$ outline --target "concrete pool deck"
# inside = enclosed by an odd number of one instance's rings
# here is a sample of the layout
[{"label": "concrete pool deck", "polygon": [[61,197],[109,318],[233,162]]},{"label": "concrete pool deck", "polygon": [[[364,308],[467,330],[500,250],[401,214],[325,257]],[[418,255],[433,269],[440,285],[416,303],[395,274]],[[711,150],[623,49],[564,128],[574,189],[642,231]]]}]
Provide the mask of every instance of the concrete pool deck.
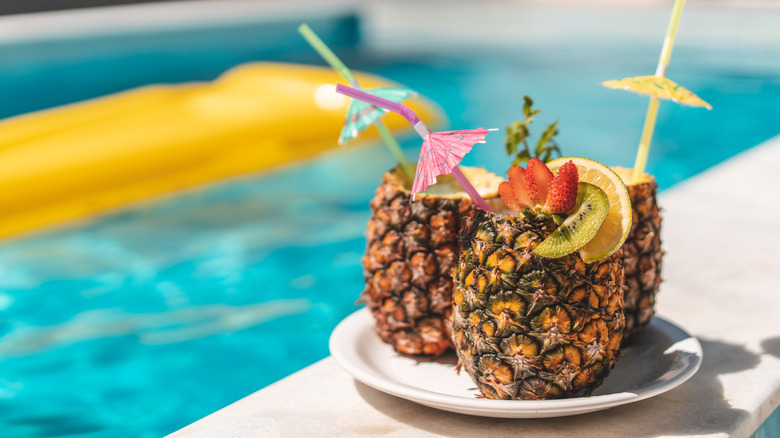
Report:
[{"label": "concrete pool deck", "polygon": [[609,436],[750,436],[777,407],[780,400],[780,285],[778,253],[780,234],[774,227],[780,214],[777,191],[780,187],[780,137],[776,137],[661,193],[659,202],[663,208],[664,280],[657,304],[657,313],[677,322],[701,341],[704,357],[701,368],[687,383],[656,397],[594,413],[559,418],[520,420],[475,417],[436,410],[384,393],[357,382],[330,357],[253,394],[170,435],[175,438],[196,437],[241,437],[384,436],[388,437],[473,436],[486,433],[504,435],[522,430],[524,435],[600,437]]}]

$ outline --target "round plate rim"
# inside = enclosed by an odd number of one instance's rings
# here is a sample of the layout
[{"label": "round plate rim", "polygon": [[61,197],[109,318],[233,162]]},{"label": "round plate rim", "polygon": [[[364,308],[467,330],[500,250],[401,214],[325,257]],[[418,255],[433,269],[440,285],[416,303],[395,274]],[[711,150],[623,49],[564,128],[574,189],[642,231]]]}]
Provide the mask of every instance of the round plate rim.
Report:
[{"label": "round plate rim", "polygon": [[343,319],[332,332],[329,342],[330,353],[338,364],[358,381],[380,391],[427,406],[447,411],[480,416],[508,418],[537,418],[572,415],[596,411],[646,399],[673,389],[688,380],[699,369],[702,359],[702,350],[699,341],[669,319],[656,315],[651,323],[660,326],[665,333],[675,332],[674,345],[686,340],[686,352],[693,353],[695,357],[688,365],[664,381],[635,392],[620,392],[584,397],[550,400],[527,401],[521,400],[495,400],[465,397],[439,393],[423,388],[408,385],[388,378],[362,360],[358,351],[359,341],[367,335],[373,337],[368,342],[377,342],[392,348],[380,340],[374,330],[374,320],[369,310],[364,307]]}]

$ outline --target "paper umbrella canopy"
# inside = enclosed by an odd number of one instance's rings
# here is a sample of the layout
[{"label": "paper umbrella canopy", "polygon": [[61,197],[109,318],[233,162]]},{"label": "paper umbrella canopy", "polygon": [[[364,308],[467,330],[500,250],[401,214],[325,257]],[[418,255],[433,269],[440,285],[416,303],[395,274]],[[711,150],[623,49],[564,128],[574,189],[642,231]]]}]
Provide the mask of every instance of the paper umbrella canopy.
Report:
[{"label": "paper umbrella canopy", "polygon": [[[345,122],[338,140],[339,144],[342,144],[357,137],[359,133],[365,130],[385,114],[387,110],[357,99],[353,99],[349,106]],[[399,103],[406,99],[411,97],[416,94],[413,90],[404,88],[376,88],[368,90],[371,94],[393,102]]]},{"label": "paper umbrella canopy", "polygon": [[663,76],[648,75],[650,76],[640,76],[602,82],[605,87],[616,89],[623,89],[636,92],[642,94],[670,100],[683,104],[695,107],[704,107],[712,110],[712,106],[682,86]]}]

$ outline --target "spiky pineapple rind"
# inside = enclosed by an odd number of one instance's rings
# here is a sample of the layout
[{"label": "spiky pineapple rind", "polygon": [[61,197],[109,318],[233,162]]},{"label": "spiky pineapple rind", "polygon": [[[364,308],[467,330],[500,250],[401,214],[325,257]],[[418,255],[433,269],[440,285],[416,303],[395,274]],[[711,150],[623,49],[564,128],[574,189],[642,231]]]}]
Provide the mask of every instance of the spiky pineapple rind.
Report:
[{"label": "spiky pineapple rind", "polygon": [[655,314],[655,301],[662,280],[661,275],[663,253],[660,232],[662,218],[656,197],[657,185],[654,179],[649,176],[640,183],[626,185],[632,205],[632,225],[623,248],[624,252],[625,280],[623,288],[625,307],[626,326],[622,344],[624,346],[636,343]]},{"label": "spiky pineapple rind", "polygon": [[497,215],[470,207],[464,218],[460,239],[460,255],[454,278],[453,313],[453,339],[461,365],[471,376],[485,397],[505,399],[550,399],[588,395],[602,382],[617,360],[624,322],[622,295],[622,253],[588,266],[575,254],[558,259],[543,259],[533,253],[533,248],[558,226],[551,218],[539,216],[527,210],[518,217]]},{"label": "spiky pineapple rind", "polygon": [[[365,287],[360,297],[374,316],[377,335],[401,354],[415,356],[438,356],[452,348],[451,326],[452,270],[457,260],[460,215],[471,203],[466,194],[435,195],[420,193],[413,202],[398,169],[386,172],[370,203],[371,214],[366,231],[366,251],[362,259]],[[488,183],[498,177],[483,170],[466,167],[465,172],[472,176],[473,180],[482,180]],[[486,194],[485,198],[491,203],[497,194]]]}]

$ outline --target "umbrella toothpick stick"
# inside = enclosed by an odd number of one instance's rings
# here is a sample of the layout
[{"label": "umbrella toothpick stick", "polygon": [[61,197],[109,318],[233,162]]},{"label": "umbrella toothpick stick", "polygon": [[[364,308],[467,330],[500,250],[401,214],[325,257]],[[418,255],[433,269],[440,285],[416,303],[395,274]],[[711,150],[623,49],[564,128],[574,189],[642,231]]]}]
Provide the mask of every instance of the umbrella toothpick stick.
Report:
[{"label": "umbrella toothpick stick", "polygon": [[639,144],[632,174],[632,183],[636,184],[640,182],[645,169],[649,153],[650,145],[654,130],[660,99],[656,97],[651,97],[648,107]]},{"label": "umbrella toothpick stick", "polygon": [[[646,165],[655,124],[659,105],[659,97],[652,96],[649,103],[642,132],[633,170],[632,182],[637,183],[641,181]],[[660,77],[665,77],[675,40],[677,31],[685,0],[676,0],[673,9],[656,71],[655,76]]]},{"label": "umbrella toothpick stick", "polygon": [[[346,66],[324,42],[319,37],[306,23],[299,25],[298,31],[306,40],[331,67],[335,70],[354,88],[360,88],[358,81],[353,74]],[[387,147],[390,152],[399,164],[403,172],[409,181],[413,180],[415,172],[413,168],[404,155],[397,141],[385,124],[381,120],[377,120],[374,124]]]},{"label": "umbrella toothpick stick", "polygon": [[481,197],[473,186],[459,168],[458,166],[452,167],[451,174],[459,184],[470,197],[476,206],[484,210],[489,212],[493,212],[488,206],[483,198]]},{"label": "umbrella toothpick stick", "polygon": [[[424,145],[431,135],[436,134],[431,132],[427,127],[419,118],[414,111],[402,104],[387,100],[362,91],[339,84],[335,90],[339,93],[363,101],[399,114],[406,118],[413,127],[424,140]],[[473,186],[458,168],[457,163],[448,170],[471,198],[476,206],[487,211],[492,211],[485,201]],[[420,182],[424,179],[425,166],[422,163],[423,158],[426,158],[428,154],[434,154],[433,150],[426,150],[424,146],[416,171],[412,188],[412,196],[414,197],[418,191],[422,191],[428,184],[424,182]],[[476,142],[485,143],[481,140],[489,130],[481,129],[485,133],[479,132],[483,135]]]}]

